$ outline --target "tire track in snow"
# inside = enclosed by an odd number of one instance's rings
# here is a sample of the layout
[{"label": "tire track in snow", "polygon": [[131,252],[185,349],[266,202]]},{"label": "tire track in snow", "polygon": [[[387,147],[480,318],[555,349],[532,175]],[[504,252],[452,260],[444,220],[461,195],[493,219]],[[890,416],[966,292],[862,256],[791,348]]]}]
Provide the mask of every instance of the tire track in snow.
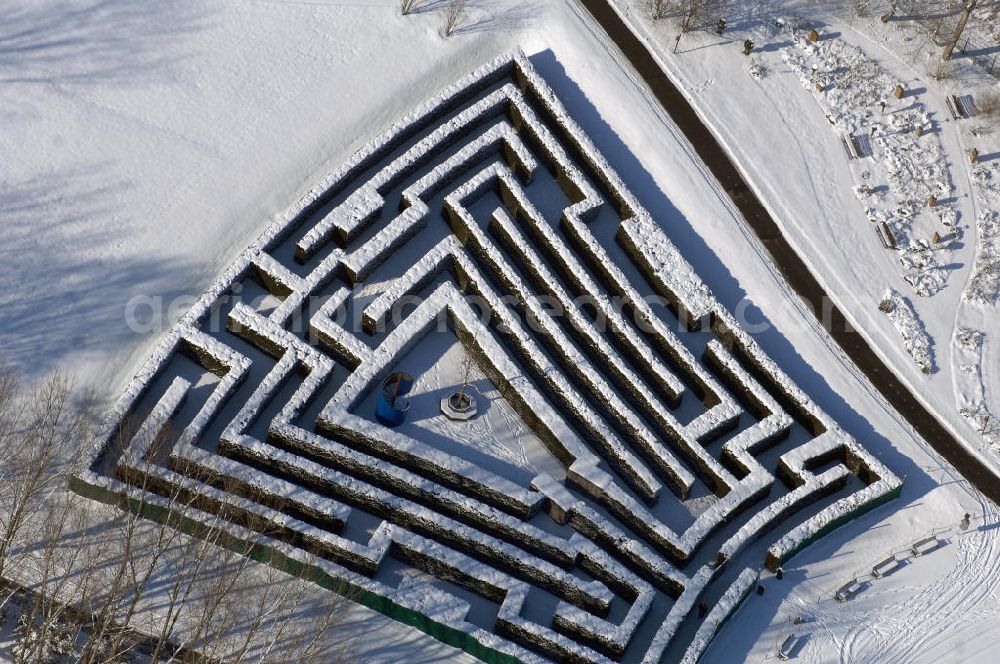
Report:
[{"label": "tire track in snow", "polygon": [[[955,527],[941,534],[950,538],[949,547],[956,546],[954,562],[942,578],[926,583],[898,584],[909,574],[921,572],[920,566],[942,565],[941,557],[932,553],[912,561],[913,570],[902,570],[888,580],[876,581],[853,602],[841,605],[830,598],[831,588],[822,588],[823,599],[813,600],[814,593],[789,598],[794,608],[793,615],[812,616],[811,620],[793,629],[811,631],[813,640],[824,640],[828,646],[804,649],[799,655],[804,664],[829,664],[834,653],[839,664],[879,664],[897,662],[913,663],[925,650],[939,648],[955,641],[954,618],[959,615],[967,625],[1000,622],[1000,543],[992,531],[1000,525],[1000,512],[981,494],[966,483],[961,484],[978,507],[966,506],[968,512],[984,515],[978,529],[962,531]],[[875,607],[865,608],[865,599],[875,600],[878,594],[885,595]],[[905,595],[904,599],[892,600],[892,594]],[[930,599],[921,603],[914,603],[914,597]]]},{"label": "tire track in snow", "polygon": [[[987,536],[982,529],[960,537],[958,544],[959,554],[957,565],[948,576],[934,585],[927,595],[932,598],[943,597],[943,601],[928,602],[909,615],[907,621],[911,634],[917,634],[917,639],[906,648],[901,647],[895,661],[906,663],[913,661],[914,656],[934,645],[942,645],[949,637],[952,617],[959,608],[965,616],[982,614],[969,608],[984,606],[983,599],[996,593],[1000,578],[1000,562],[995,539]],[[983,529],[998,524],[995,515],[990,515],[984,522]],[[997,615],[996,609],[984,615]],[[905,646],[900,638],[895,642]]]},{"label": "tire track in snow", "polygon": [[[965,533],[959,532],[950,537],[958,552],[954,565],[946,574],[921,590],[919,596],[927,601],[917,602],[907,599],[870,610],[838,615],[831,611],[823,611],[823,619],[831,623],[824,629],[833,639],[839,650],[839,661],[843,664],[862,662],[911,664],[924,652],[947,644],[953,637],[954,615],[961,614],[967,622],[1000,618],[1000,610],[995,601],[984,601],[1000,595],[1000,547],[990,531],[1000,523],[996,513],[988,513],[980,528]],[[841,640],[835,637],[834,629],[849,625],[847,633]],[[929,561],[913,560],[912,565],[935,564],[931,553]]]}]

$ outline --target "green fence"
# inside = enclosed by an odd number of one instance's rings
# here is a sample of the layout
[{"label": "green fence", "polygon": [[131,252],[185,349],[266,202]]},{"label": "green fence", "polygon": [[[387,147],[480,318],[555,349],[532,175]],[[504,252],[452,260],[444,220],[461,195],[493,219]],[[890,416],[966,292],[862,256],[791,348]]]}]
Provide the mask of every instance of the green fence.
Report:
[{"label": "green fence", "polygon": [[903,484],[901,481],[895,488],[868,502],[858,506],[858,508],[831,521],[806,538],[801,541],[793,548],[784,552],[778,557],[773,556],[769,551],[766,558],[765,566],[772,571],[789,560],[800,551],[835,529],[898,497],[902,489]]},{"label": "green fence", "polygon": [[[466,632],[433,620],[423,614],[398,604],[385,597],[331,576],[318,566],[300,561],[273,547],[258,543],[250,543],[234,536],[224,529],[208,526],[189,517],[174,513],[165,508],[91,483],[74,476],[69,483],[72,490],[85,497],[117,507],[159,523],[165,523],[189,535],[203,539],[212,539],[221,546],[345,596],[354,601],[397,621],[415,628],[446,644],[462,650],[489,664],[521,664],[518,658],[485,645]],[[902,488],[902,481],[896,488],[833,520],[777,558],[768,553],[766,567],[772,571],[802,550],[834,529],[898,497]]]},{"label": "green fence", "polygon": [[75,476],[70,479],[70,489],[84,497],[114,506],[155,522],[166,524],[187,534],[202,539],[211,539],[220,546],[318,585],[323,588],[337,593],[397,621],[415,628],[446,644],[462,650],[489,664],[522,664],[518,658],[485,645],[466,632],[436,621],[421,613],[400,605],[387,598],[332,576],[318,566],[300,561],[271,546],[248,542],[234,536],[224,529],[210,526],[157,505],[101,487]]}]

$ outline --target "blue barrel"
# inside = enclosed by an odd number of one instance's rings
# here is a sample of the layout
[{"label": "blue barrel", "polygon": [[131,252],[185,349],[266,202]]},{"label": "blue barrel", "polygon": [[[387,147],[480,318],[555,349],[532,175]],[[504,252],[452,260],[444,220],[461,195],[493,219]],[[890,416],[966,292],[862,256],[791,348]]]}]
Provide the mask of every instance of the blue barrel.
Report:
[{"label": "blue barrel", "polygon": [[403,396],[410,391],[414,380],[410,374],[403,372],[394,372],[383,381],[382,388],[376,406],[376,419],[381,423],[392,428],[403,423],[409,406],[409,401]]}]

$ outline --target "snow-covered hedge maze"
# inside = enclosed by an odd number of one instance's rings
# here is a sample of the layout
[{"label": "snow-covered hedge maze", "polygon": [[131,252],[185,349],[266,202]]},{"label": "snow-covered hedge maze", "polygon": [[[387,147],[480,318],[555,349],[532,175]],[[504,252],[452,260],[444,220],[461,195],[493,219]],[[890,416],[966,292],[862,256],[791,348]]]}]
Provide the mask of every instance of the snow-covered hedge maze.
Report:
[{"label": "snow-covered hedge maze", "polygon": [[[81,493],[168,519],[197,534],[223,532],[221,542],[330,587],[354,588],[357,600],[493,661],[695,661],[767,559],[772,568],[824,531],[896,493],[901,482],[811,402],[720,305],[520,53],[478,71],[389,130],[311,192],[236,262],[167,337],[122,397],[88,467],[73,483]],[[374,402],[387,375],[424,362],[442,335],[460,345],[496,391],[481,391],[481,418],[502,405],[524,424],[522,465],[422,427],[420,399],[436,402],[444,392],[411,392],[411,421],[391,430],[374,419]],[[699,603],[710,607],[711,624],[698,621]]]}]

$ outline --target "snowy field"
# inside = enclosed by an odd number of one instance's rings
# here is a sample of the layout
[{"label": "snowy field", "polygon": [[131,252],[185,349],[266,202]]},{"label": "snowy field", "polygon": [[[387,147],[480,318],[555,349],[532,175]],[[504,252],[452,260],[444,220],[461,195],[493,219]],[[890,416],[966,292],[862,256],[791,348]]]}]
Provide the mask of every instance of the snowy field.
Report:
[{"label": "snowy field", "polygon": [[[765,572],[765,595],[752,595],[719,633],[703,661],[763,661],[793,634],[800,661],[986,661],[1000,625],[998,513],[935,455],[878,396],[791,295],[704,166],[581,8],[568,1],[474,3],[460,31],[443,38],[441,5],[401,18],[394,2],[274,2],[33,4],[6,12],[0,132],[4,285],[0,303],[0,354],[28,377],[64,368],[97,387],[109,407],[173,324],[271,222],[365,144],[440,90],[519,47],[625,183],[720,301],[814,403],[906,482],[900,499],[830,534],[792,559],[779,582]],[[996,135],[970,136],[970,124],[950,120],[945,95],[958,92],[912,68],[900,54],[903,38],[874,22],[851,25],[818,9],[814,19],[837,47],[827,54],[771,27],[776,15],[764,9],[731,22],[725,39],[692,32],[672,55],[673,32],[634,11],[637,30],[648,30],[699,109],[722,136],[786,232],[842,307],[938,415],[987,458],[992,454],[988,414],[998,408],[996,282],[980,266],[995,260],[997,202]],[[463,350],[451,340],[437,337],[408,358],[406,368],[417,374],[406,433],[501,460],[513,480],[561,468],[483,374],[470,376],[486,411],[464,431],[434,413],[437,399],[460,379]],[[926,122],[929,147],[910,164],[874,158],[898,148],[867,134],[875,157],[849,158],[842,143],[865,119],[890,127],[876,101],[860,115],[852,108],[830,122],[828,100],[801,80],[816,58],[834,71],[844,63],[821,58],[863,58],[911,91],[903,100],[887,99],[888,112],[907,112],[906,123]],[[472,661],[429,637],[358,606],[351,615],[367,661]],[[754,34],[764,75],[752,77],[737,43]],[[864,576],[893,553],[906,559],[880,580]],[[885,222],[904,249],[886,250],[873,227]],[[941,546],[917,556],[905,552],[935,530]],[[865,585],[851,600],[839,604],[832,595],[855,578]],[[888,291],[895,295],[894,317],[879,310]],[[903,207],[936,193],[939,207]],[[977,167],[966,159],[974,140],[984,157]],[[263,297],[259,309],[266,315],[281,304]],[[783,12],[789,22],[813,6]],[[957,527],[965,512],[974,515],[967,529]],[[866,181],[888,192],[863,193]]]}]

